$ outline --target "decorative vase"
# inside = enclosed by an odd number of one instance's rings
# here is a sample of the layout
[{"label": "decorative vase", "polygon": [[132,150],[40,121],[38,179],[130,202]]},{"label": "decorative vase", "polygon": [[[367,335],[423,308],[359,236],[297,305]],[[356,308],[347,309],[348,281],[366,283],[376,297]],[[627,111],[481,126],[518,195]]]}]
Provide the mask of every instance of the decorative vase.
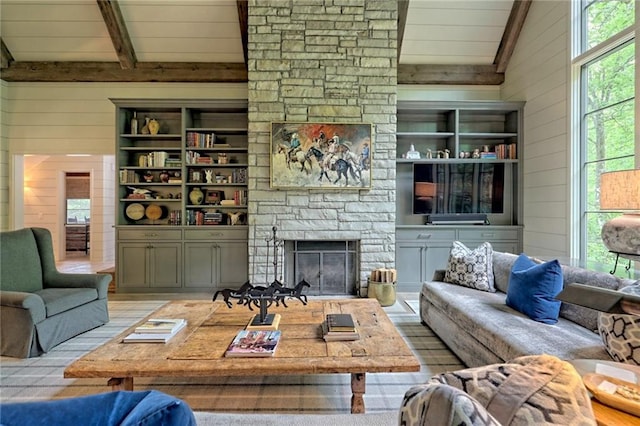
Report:
[{"label": "decorative vase", "polygon": [[159,175],[161,182],[166,183],[168,183],[169,179],[169,174],[167,171],[163,170]]},{"label": "decorative vase", "polygon": [[200,189],[199,187],[194,187],[190,193],[189,198],[192,204],[197,205],[201,204],[204,198],[204,194],[203,193]]},{"label": "decorative vase", "polygon": [[160,126],[159,122],[157,120],[153,119],[151,119],[148,124],[148,128],[151,135],[155,135],[158,134],[158,133]]},{"label": "decorative vase", "polygon": [[149,134],[149,125],[150,119],[149,117],[145,117],[145,123],[141,129],[140,133],[143,134]]},{"label": "decorative vase", "polygon": [[131,128],[130,130],[132,135],[136,135],[138,132],[138,127],[137,112],[134,111],[133,116],[133,117],[131,120]]}]

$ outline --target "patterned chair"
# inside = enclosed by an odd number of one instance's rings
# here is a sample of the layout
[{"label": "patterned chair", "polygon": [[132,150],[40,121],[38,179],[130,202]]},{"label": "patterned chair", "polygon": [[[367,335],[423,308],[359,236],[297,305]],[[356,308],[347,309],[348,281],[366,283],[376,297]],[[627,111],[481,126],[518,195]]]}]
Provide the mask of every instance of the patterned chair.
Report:
[{"label": "patterned chair", "polygon": [[488,426],[551,425],[596,425],[589,396],[580,376],[571,364],[549,355],[536,355],[517,358],[508,363],[491,365],[435,375],[427,384],[413,387],[406,392],[401,408],[400,425],[443,425]]}]

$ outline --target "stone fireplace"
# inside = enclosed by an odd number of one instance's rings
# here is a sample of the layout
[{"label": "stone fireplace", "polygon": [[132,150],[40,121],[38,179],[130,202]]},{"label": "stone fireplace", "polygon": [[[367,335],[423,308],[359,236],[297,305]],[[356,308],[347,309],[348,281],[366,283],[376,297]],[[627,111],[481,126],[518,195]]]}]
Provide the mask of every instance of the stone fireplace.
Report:
[{"label": "stone fireplace", "polygon": [[[319,292],[336,290],[343,277],[345,293],[354,293],[365,284],[367,276],[375,268],[395,268],[395,147],[397,88],[397,0],[248,0],[249,158],[248,178],[249,192],[249,262],[250,280],[255,283],[262,282],[272,265],[265,239],[269,238],[275,225],[288,250],[285,261],[287,285],[295,285],[295,274],[316,274]],[[373,128],[371,164],[371,187],[366,189],[320,189],[278,190],[270,188],[270,126],[272,121],[312,122],[371,123]],[[344,258],[345,269],[338,273],[324,266],[327,261],[337,262]],[[331,251],[340,242],[345,248],[342,258]],[[353,284],[346,284],[350,275],[355,276]]]}]

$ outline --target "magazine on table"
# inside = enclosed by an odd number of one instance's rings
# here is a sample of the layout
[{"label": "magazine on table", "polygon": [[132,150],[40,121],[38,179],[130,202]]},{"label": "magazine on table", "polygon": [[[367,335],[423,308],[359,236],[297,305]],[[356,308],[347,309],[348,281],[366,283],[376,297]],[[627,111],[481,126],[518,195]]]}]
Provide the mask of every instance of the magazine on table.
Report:
[{"label": "magazine on table", "polygon": [[224,354],[228,357],[271,357],[274,355],[282,333],[278,330],[241,330],[235,337]]}]

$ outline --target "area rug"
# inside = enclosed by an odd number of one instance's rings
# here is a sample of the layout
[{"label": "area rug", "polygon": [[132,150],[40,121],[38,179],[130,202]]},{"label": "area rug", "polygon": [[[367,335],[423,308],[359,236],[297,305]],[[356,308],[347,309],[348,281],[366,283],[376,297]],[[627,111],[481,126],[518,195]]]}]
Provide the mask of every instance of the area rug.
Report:
[{"label": "area rug", "polygon": [[[183,399],[196,411],[242,413],[341,414],[350,413],[350,374],[338,375],[321,375],[218,378],[140,378],[135,381],[136,390],[155,389]],[[40,357],[28,359],[0,357],[0,399],[4,402],[19,402],[65,398],[110,391],[105,379],[63,379],[63,371],[68,364],[126,329],[166,302],[166,300],[109,301],[110,323],[73,338]],[[421,324],[419,317],[412,307],[417,303],[417,293],[414,300],[399,298],[395,304],[384,309],[421,362],[421,371],[414,373],[384,373],[367,375],[365,402],[367,413],[381,413],[397,410],[407,389],[413,385],[424,382],[434,374],[462,368],[462,364],[429,328]]]}]

